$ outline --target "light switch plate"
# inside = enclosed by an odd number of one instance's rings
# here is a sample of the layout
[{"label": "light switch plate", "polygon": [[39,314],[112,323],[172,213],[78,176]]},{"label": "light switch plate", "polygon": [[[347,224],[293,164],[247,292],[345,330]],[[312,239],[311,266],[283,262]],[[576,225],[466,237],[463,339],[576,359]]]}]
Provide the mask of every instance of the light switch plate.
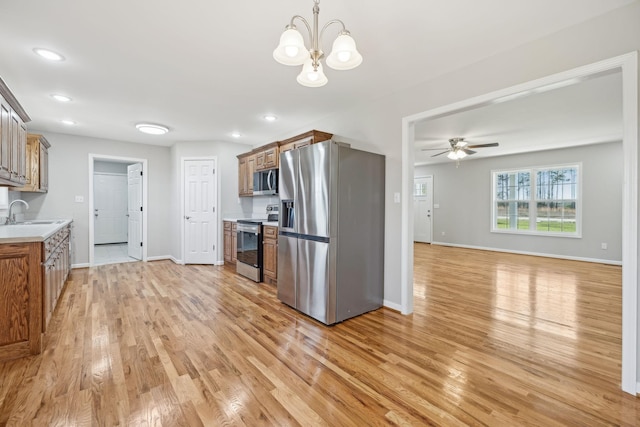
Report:
[{"label": "light switch plate", "polygon": [[394,203],[400,203],[401,199],[400,197],[400,193],[399,192],[395,192],[394,195]]}]

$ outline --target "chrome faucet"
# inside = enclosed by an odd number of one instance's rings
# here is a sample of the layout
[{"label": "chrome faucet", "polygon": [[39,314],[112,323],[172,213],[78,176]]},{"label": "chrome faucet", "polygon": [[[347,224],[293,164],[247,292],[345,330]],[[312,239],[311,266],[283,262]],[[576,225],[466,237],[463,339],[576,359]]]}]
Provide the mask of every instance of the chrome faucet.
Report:
[{"label": "chrome faucet", "polygon": [[5,222],[5,225],[11,224],[15,224],[15,214],[12,214],[12,209],[14,204],[18,202],[20,202],[24,204],[27,209],[29,209],[29,204],[25,201],[20,199],[16,199],[10,203],[8,211],[8,215]]}]

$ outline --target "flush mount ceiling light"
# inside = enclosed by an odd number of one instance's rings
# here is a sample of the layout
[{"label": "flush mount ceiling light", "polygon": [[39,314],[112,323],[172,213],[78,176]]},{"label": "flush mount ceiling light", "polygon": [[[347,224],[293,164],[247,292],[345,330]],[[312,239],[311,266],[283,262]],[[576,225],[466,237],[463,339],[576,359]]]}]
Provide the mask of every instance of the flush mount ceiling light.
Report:
[{"label": "flush mount ceiling light", "polygon": [[153,135],[161,135],[165,134],[170,130],[166,127],[161,125],[146,123],[136,123],[136,128],[141,132]]},{"label": "flush mount ceiling light", "polygon": [[40,48],[35,48],[34,47],[33,52],[42,57],[49,60],[54,61],[63,61],[65,60],[64,56],[54,51],[48,49]]},{"label": "flush mount ceiling light", "polygon": [[60,122],[66,125],[67,125],[71,126],[76,124],[76,122],[72,120],[64,119],[65,120],[60,120]]},{"label": "flush mount ceiling light", "polygon": [[243,135],[241,133],[237,132],[232,132],[231,135],[233,138],[239,138]]},{"label": "flush mount ceiling light", "polygon": [[277,120],[277,116],[271,114],[267,114],[263,116],[263,119],[269,122],[272,122]]},{"label": "flush mount ceiling light", "polygon": [[56,94],[52,94],[51,97],[60,102],[69,102],[73,99],[72,98],[64,95]]},{"label": "flush mount ceiling light", "polygon": [[[298,15],[293,16],[280,38],[280,43],[273,53],[274,59],[281,64],[293,66],[303,65],[302,71],[297,78],[299,84],[309,87],[318,87],[323,86],[329,81],[323,72],[321,61],[324,55],[320,45],[324,31],[332,24],[336,23],[341,25],[342,29],[333,43],[332,50],[326,60],[327,65],[336,70],[349,70],[361,65],[363,58],[357,50],[355,42],[341,20],[334,19],[326,23],[318,35],[319,0],[314,0],[313,15],[313,30],[305,18]],[[300,20],[307,27],[311,48],[305,47],[303,37],[294,24],[295,19]]]}]

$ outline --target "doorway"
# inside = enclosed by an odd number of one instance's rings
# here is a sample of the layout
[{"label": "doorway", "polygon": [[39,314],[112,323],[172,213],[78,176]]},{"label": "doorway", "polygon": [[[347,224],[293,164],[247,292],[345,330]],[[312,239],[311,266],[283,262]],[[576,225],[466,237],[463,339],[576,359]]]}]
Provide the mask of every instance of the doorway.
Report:
[{"label": "doorway", "polygon": [[425,176],[414,178],[414,242],[431,243],[432,239],[433,187],[433,176]]},{"label": "doorway", "polygon": [[91,266],[95,265],[137,261],[141,260],[146,261],[147,254],[145,242],[146,238],[146,173],[146,159],[139,159],[89,154],[89,260]]},{"label": "doorway", "polygon": [[542,78],[494,92],[403,118],[402,131],[402,185],[403,198],[401,221],[401,310],[403,314],[413,313],[413,200],[411,196],[414,171],[414,155],[415,126],[417,122],[443,116],[493,103],[498,100],[523,94],[562,83],[571,79],[583,79],[611,72],[622,72],[623,112],[623,184],[622,235],[627,237],[622,239],[622,358],[621,387],[623,391],[636,395],[640,390],[638,382],[638,269],[638,230],[637,226],[638,204],[638,94],[638,52],[631,53]]}]

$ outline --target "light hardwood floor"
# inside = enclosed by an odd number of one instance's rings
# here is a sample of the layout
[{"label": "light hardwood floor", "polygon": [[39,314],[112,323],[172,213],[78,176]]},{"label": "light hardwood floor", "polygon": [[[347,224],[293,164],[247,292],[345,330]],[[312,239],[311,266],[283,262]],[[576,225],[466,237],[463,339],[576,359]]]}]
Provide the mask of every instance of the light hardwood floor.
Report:
[{"label": "light hardwood floor", "polygon": [[43,355],[0,364],[0,425],[21,426],[157,425],[168,426],[270,425],[335,426],[405,425],[576,426],[640,425],[640,399],[620,392],[621,271],[620,267],[416,244],[415,313],[408,317],[384,308],[328,328],[279,303],[272,285],[257,284],[236,275],[230,267],[178,266],[169,261],[108,265],[73,271],[45,339]]}]

